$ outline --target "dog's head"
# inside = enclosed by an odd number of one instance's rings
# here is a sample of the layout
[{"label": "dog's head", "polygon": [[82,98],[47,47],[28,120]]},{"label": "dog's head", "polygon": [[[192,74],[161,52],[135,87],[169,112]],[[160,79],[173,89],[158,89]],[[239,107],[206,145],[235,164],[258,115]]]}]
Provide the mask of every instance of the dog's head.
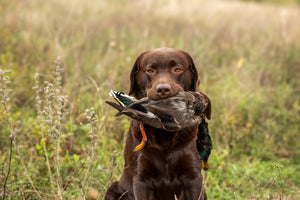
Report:
[{"label": "dog's head", "polygon": [[[146,51],[140,54],[136,60],[132,69],[130,77],[130,81],[131,81],[129,94],[134,96],[139,99],[148,96],[150,99],[155,100],[164,99],[175,95],[181,91],[197,91],[200,81],[198,76],[198,72],[196,68],[193,60],[191,56],[186,52],[180,50],[169,48],[160,48],[157,49]],[[208,117],[210,119],[210,112]]]},{"label": "dog's head", "polygon": [[198,77],[198,73],[193,61],[192,57],[187,53],[183,51],[169,48],[161,48],[147,51],[140,54],[136,60],[131,72],[130,78],[131,82],[129,95],[133,95],[137,98],[141,98],[147,96],[151,99],[155,100],[167,98],[175,95],[180,91],[196,91],[200,82]]}]

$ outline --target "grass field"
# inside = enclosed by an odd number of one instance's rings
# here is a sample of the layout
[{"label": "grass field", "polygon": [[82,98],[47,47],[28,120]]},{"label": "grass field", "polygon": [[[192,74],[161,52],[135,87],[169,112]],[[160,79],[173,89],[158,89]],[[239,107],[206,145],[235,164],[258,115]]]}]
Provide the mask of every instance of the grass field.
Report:
[{"label": "grass field", "polygon": [[214,147],[210,159],[210,169],[204,173],[206,190],[209,199],[300,199],[300,17],[300,7],[290,0],[288,5],[230,1],[170,0],[155,1],[137,0],[104,0],[100,1],[68,0],[37,1],[0,0],[0,100],[0,198],[5,199],[103,199],[107,187],[120,176],[123,165],[122,149],[129,124],[127,117],[114,118],[115,111],[106,105],[103,101],[110,99],[108,93],[110,89],[128,92],[129,86],[129,74],[136,57],[144,50],[166,46],[188,51],[193,57],[199,72],[201,82],[199,89],[207,94],[212,102],[212,119],[209,124]]}]

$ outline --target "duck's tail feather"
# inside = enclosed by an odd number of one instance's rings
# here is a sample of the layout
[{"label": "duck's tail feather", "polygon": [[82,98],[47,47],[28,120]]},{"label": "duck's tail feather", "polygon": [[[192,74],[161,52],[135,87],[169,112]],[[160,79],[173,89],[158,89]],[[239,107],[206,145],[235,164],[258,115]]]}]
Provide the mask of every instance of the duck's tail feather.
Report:
[{"label": "duck's tail feather", "polygon": [[119,112],[114,116],[120,116],[121,115],[123,110],[124,110],[124,107],[113,102],[107,101],[104,102],[118,110]]}]

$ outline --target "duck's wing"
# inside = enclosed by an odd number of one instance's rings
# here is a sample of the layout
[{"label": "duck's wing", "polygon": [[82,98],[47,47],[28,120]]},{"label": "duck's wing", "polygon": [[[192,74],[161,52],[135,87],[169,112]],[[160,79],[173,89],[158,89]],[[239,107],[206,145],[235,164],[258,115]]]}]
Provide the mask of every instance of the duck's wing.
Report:
[{"label": "duck's wing", "polygon": [[[131,97],[122,93],[111,91],[110,94],[119,104],[113,103],[115,102],[105,101],[105,102],[119,111],[115,116],[119,116],[123,114],[131,118],[158,128],[163,128],[163,125],[158,117],[154,114],[147,110],[144,106],[145,104],[149,103],[150,100],[147,98],[139,100],[133,101]],[[128,106],[125,104],[129,104]]]},{"label": "duck's wing", "polygon": [[126,115],[132,118],[141,122],[157,128],[162,128],[163,126],[163,124],[161,122],[160,118],[157,117],[157,115],[147,110],[143,105],[139,104],[134,104],[125,108],[121,113]]},{"label": "duck's wing", "polygon": [[181,110],[180,105],[177,105],[182,103],[178,102],[175,102],[177,101],[172,98],[168,98],[170,99],[166,99],[155,101],[149,100],[149,99],[142,102],[141,103],[145,108],[147,111],[147,115],[149,118],[156,119],[156,120],[159,125],[154,124],[150,124],[149,120],[146,120],[143,122],[149,125],[169,131],[174,131],[181,130],[182,128],[182,124],[176,119],[179,114],[181,114]]},{"label": "duck's wing", "polygon": [[111,90],[109,94],[111,96],[122,106],[124,107],[129,105],[135,102],[136,100],[135,98],[126,94],[122,92],[116,91]]}]

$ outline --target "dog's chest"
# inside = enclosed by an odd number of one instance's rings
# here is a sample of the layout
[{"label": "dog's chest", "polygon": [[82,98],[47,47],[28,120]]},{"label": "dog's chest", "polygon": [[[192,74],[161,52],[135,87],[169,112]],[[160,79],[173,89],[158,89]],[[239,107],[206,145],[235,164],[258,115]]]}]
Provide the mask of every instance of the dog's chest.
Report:
[{"label": "dog's chest", "polygon": [[175,188],[181,186],[183,183],[193,179],[199,176],[201,169],[201,163],[198,157],[194,153],[186,151],[175,151],[167,154],[165,153],[153,150],[139,156],[138,161],[137,175],[140,180],[144,182],[148,182],[158,186],[159,187],[170,187]]}]

